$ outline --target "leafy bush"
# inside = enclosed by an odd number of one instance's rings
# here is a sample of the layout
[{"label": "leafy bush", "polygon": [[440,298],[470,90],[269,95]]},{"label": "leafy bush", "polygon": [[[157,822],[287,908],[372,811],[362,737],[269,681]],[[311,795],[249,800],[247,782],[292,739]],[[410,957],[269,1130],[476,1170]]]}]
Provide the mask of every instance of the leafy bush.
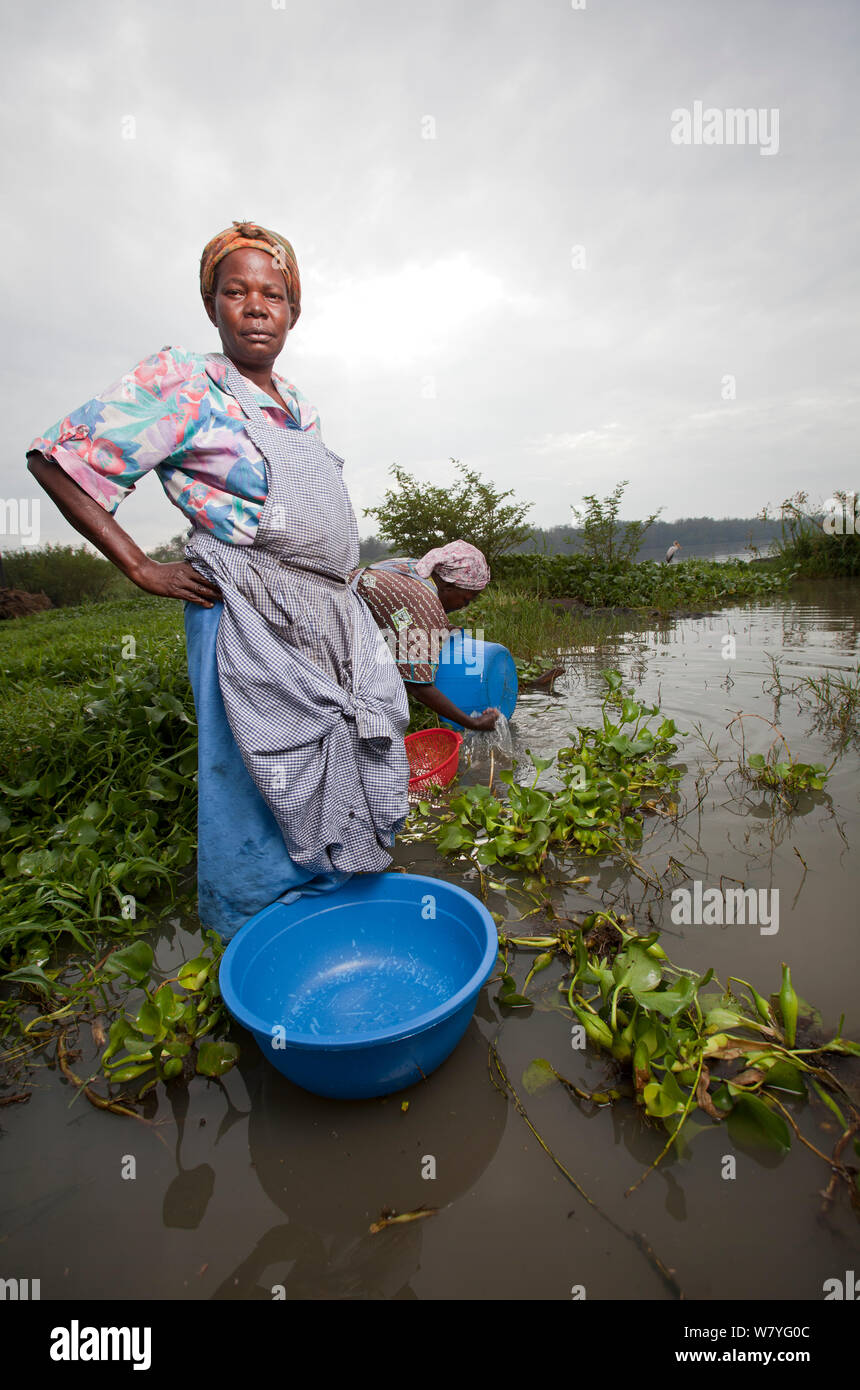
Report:
[{"label": "leafy bush", "polygon": [[186,560],[185,549],[186,543],[191,533],[189,528],[175,535],[168,541],[148,552],[150,558],[160,563],[168,563]]},{"label": "leafy bush", "polygon": [[431,549],[462,538],[483,552],[492,570],[501,555],[530,536],[532,530],[522,522],[533,504],[504,504],[514,491],[499,492],[472,469],[462,469],[460,481],[453,485],[439,486],[421,484],[402,468],[394,464],[390,470],[397,482],[397,489],[389,490],[380,506],[364,510],[364,515],[376,517],[380,538],[390,544],[394,553],[400,555],[419,556]]},{"label": "leafy bush", "polygon": [[4,553],[3,561],[8,587],[33,593],[44,592],[55,606],[70,606],[134,593],[134,587],[110,562],[83,546],[49,544],[35,549],[21,549]]},{"label": "leafy bush", "polygon": [[[838,504],[834,513],[812,505],[807,492],[799,491],[783,501],[777,511],[782,534],[773,546],[780,561],[798,576],[806,578],[851,577],[860,574],[860,521],[854,514],[857,494],[838,489],[831,500]],[[762,520],[773,521],[766,506],[761,513]]]},{"label": "leafy bush", "polygon": [[618,516],[624,491],[629,482],[625,480],[617,484],[611,494],[601,501],[593,494],[585,494],[583,507],[573,507],[575,518],[582,526],[582,540],[584,553],[593,562],[611,565],[616,562],[627,562],[635,560],[646,532],[656,520],[659,512],[653,513],[644,520],[620,521]]}]

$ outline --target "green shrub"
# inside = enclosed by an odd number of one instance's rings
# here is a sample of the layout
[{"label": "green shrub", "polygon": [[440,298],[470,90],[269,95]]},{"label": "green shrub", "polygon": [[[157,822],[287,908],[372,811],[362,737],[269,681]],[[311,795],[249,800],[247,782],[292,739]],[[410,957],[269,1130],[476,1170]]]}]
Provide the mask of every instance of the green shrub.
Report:
[{"label": "green shrub", "polygon": [[[783,501],[778,509],[781,534],[772,547],[781,563],[801,578],[852,577],[860,573],[860,522],[854,516],[857,493],[837,489],[832,498],[839,504],[834,514],[812,506],[807,492],[799,491]],[[766,506],[761,514],[762,520],[772,520]]]},{"label": "green shrub", "polygon": [[83,546],[49,544],[33,549],[21,549],[4,553],[3,558],[7,587],[33,593],[44,592],[56,607],[71,606],[135,593],[134,587],[110,562]]},{"label": "green shrub", "polygon": [[503,503],[514,494],[512,489],[501,493],[472,469],[462,468],[458,483],[444,486],[422,484],[400,467],[394,465],[390,468],[398,487],[388,491],[380,506],[364,509],[364,515],[376,518],[379,538],[391,546],[394,555],[419,556],[434,548],[462,538],[483,552],[492,570],[499,556],[531,535],[531,528],[524,524],[524,518],[534,504]]}]

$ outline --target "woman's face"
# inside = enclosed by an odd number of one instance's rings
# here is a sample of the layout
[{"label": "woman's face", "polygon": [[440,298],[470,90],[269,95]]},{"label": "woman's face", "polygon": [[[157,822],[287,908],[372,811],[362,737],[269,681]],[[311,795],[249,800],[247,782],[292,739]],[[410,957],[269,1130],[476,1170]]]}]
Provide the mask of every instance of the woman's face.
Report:
[{"label": "woman's face", "polygon": [[245,247],[229,253],[218,266],[214,294],[205,301],[207,313],[218,330],[225,355],[239,366],[264,367],[273,362],[282,351],[291,323],[291,313],[287,298],[286,280],[270,255],[257,249]]},{"label": "woman's face", "polygon": [[440,601],[445,612],[456,611],[467,606],[478,597],[482,591],[464,589],[444,581],[437,581],[437,590]]}]

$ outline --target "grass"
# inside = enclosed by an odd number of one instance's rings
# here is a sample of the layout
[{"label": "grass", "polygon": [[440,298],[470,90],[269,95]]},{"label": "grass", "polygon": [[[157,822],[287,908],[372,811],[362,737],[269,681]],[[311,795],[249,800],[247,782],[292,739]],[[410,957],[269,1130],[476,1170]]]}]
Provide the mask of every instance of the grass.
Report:
[{"label": "grass", "polygon": [[[608,645],[630,629],[637,622],[629,616],[606,614],[589,616],[554,610],[543,600],[523,590],[494,583],[466,607],[449,614],[449,621],[474,633],[483,630],[484,640],[497,642],[506,647],[521,663],[533,663],[542,671],[554,663],[551,659],[571,650],[590,651]],[[410,695],[410,731],[439,726],[437,716]]]},{"label": "grass", "polygon": [[844,738],[855,732],[860,718],[860,665],[851,673],[825,672],[818,678],[807,676],[801,678],[800,685],[804,693],[812,702],[821,726],[831,729]]},{"label": "grass", "polygon": [[[860,575],[860,532],[856,524],[855,508],[857,491],[835,490],[829,506],[823,508],[811,503],[807,492],[799,491],[783,501],[777,511],[782,535],[770,544],[779,564],[799,578],[819,578],[852,577]],[[761,514],[761,520],[770,520],[767,507]]]},{"label": "grass", "polygon": [[122,639],[127,635],[135,636],[138,648],[145,644],[153,657],[164,641],[183,641],[183,608],[179,602],[138,593],[130,598],[62,608],[4,621],[0,626],[0,674],[4,688],[8,681],[43,677],[53,682],[68,684],[101,672],[121,658]]},{"label": "grass", "polygon": [[766,692],[778,698],[794,696],[811,711],[817,729],[836,738],[840,745],[857,736],[860,725],[860,664],[850,671],[824,671],[817,677],[806,675],[790,682],[784,679],[776,659],[772,654],[767,654],[771,669],[770,679],[764,687]]},{"label": "grass", "polygon": [[572,650],[602,646],[621,636],[636,622],[628,615],[581,615],[554,610],[547,602],[524,589],[493,584],[466,607],[449,615],[450,622],[473,630],[484,629],[485,639],[497,642],[508,648],[515,657],[528,661]]},{"label": "grass", "polygon": [[175,693],[192,719],[194,714],[186,667],[182,608],[177,602],[141,596],[125,600],[54,610],[0,623],[0,763],[6,783],[38,775],[62,762],[81,771],[90,764],[91,731],[86,714],[95,686],[116,685],[117,680],[148,666],[155,687]]}]

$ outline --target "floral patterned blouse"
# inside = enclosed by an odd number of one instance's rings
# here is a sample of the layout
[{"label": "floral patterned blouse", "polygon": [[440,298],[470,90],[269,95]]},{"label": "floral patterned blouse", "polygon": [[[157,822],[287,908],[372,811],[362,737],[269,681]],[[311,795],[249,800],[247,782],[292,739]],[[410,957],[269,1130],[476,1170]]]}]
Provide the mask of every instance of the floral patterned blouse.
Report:
[{"label": "floral patterned blouse", "polygon": [[[145,474],[155,470],[169,499],[182,511],[191,525],[208,531],[225,542],[243,545],[253,542],[267,494],[266,462],[244,429],[246,419],[236,399],[225,389],[226,370],[221,363],[207,362],[205,355],[169,346],[136,365],[117,382],[61,420],[28,446],[54,460],[95,500],[112,514]],[[286,405],[286,410],[250,381],[249,388],[271,420],[288,428],[320,431],[318,412],[288,380],[273,373],[274,382]]]}]

